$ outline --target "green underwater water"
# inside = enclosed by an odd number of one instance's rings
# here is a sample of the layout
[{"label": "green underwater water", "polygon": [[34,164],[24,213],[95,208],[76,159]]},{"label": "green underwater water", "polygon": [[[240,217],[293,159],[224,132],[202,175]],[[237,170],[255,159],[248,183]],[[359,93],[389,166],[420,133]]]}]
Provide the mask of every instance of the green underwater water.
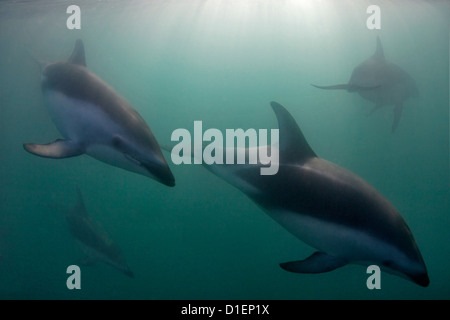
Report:
[{"label": "green underwater water", "polygon": [[[449,4],[441,1],[224,1],[161,1],[151,1],[78,1],[81,11],[81,30],[68,30],[66,26],[68,1],[0,2],[0,299],[450,299],[449,108]],[[77,37],[84,40],[88,68],[107,82],[129,101],[147,122],[160,143],[169,143],[171,134],[177,128],[193,129],[193,121],[202,120],[204,128],[277,129],[277,122],[269,103],[276,100],[285,106],[297,121],[310,145],[318,155],[358,174],[388,198],[401,213],[411,229],[428,268],[430,283],[427,289],[383,271],[380,290],[368,290],[366,268],[358,265],[348,265],[325,274],[294,274],[283,271],[278,263],[307,258],[314,250],[283,229],[243,194],[198,165],[174,165],[165,154],[176,180],[176,187],[170,188],[148,178],[110,166],[86,156],[57,160],[40,158],[23,151],[24,142],[48,143],[60,137],[47,112],[41,95],[39,68],[27,52],[44,61],[64,60],[69,57]],[[399,128],[391,135],[393,107],[384,107],[368,117],[372,104],[354,93],[318,90],[309,84],[346,84],[354,67],[374,53],[377,35],[381,39],[387,59],[407,70],[416,81],[421,96],[406,102]],[[122,249],[135,276],[132,280],[107,264],[82,267],[82,290],[67,290],[67,266],[81,263],[82,252],[68,232],[64,215],[76,202],[76,186],[81,189],[88,211],[111,235]],[[381,7],[381,30],[368,30],[366,9],[372,3]]]}]

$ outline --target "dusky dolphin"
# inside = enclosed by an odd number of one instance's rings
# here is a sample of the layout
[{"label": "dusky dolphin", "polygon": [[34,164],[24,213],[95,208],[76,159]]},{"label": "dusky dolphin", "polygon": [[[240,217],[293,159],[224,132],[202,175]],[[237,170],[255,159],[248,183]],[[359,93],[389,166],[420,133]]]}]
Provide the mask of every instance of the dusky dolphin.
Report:
[{"label": "dusky dolphin", "polygon": [[[377,264],[382,270],[401,276],[422,286],[428,286],[429,280],[425,264],[411,231],[398,211],[383,195],[354,173],[318,157],[309,145],[293,117],[284,107],[274,101],[270,103],[278,119],[279,131],[279,146],[260,146],[251,148],[271,148],[262,152],[279,152],[279,169],[276,175],[260,175],[260,168],[267,164],[204,164],[205,168],[241,191],[277,222],[298,238],[318,251],[304,260],[282,263],[281,267],[288,271],[300,273],[320,273],[330,271],[350,263],[366,265]],[[235,149],[235,153],[244,152],[248,155],[250,148]]]},{"label": "dusky dolphin", "polygon": [[126,260],[123,255],[121,250],[118,246],[100,224],[91,218],[86,209],[80,190],[77,187],[77,193],[78,199],[76,205],[67,212],[66,217],[67,224],[70,232],[80,245],[81,248],[85,256],[83,264],[88,265],[98,262],[103,262],[112,266],[119,270],[129,277],[134,278],[134,274],[129,267]]},{"label": "dusky dolphin", "polygon": [[394,105],[394,118],[391,131],[395,132],[400,120],[403,109],[403,102],[409,98],[419,96],[419,91],[414,80],[408,73],[398,66],[385,59],[384,53],[380,38],[377,36],[377,45],[375,53],[370,57],[358,65],[353,71],[347,84],[324,86],[313,85],[314,87],[322,89],[344,89],[350,92],[356,92],[365,99],[374,102],[375,105],[371,112],[373,112],[383,106],[390,105]]},{"label": "dusky dolphin", "polygon": [[86,154],[111,165],[150,177],[168,186],[175,186],[175,179],[152,132],[144,120],[132,106],[110,86],[86,68],[84,45],[82,41],[78,39],[72,54],[68,61],[58,62],[42,66],[42,92],[51,117],[57,128],[64,138],[48,144],[23,144],[26,151],[39,156],[59,159]]}]

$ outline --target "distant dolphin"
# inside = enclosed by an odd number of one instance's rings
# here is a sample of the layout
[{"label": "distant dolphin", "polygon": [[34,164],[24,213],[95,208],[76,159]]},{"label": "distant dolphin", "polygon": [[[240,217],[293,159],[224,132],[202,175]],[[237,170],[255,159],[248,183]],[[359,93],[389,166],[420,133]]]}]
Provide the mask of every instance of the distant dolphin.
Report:
[{"label": "distant dolphin", "polygon": [[[279,172],[275,175],[260,175],[260,168],[266,164],[227,165],[221,164],[203,165],[210,171],[244,193],[276,221],[298,238],[318,250],[305,260],[284,263],[280,265],[285,270],[300,273],[320,273],[330,271],[350,263],[368,265],[375,264],[387,272],[399,275],[422,286],[427,286],[429,282],[426,267],[410,230],[400,214],[386,198],[357,175],[328,161],[318,158],[307,142],[296,122],[286,109],[275,101],[271,105],[278,119],[279,129]],[[249,148],[234,151],[249,153]],[[270,148],[270,146],[262,146],[253,148]]]},{"label": "distant dolphin", "polygon": [[85,259],[84,264],[92,264],[98,261],[106,263],[116,268],[128,276],[134,279],[134,275],[123,256],[120,248],[110,237],[108,233],[95,221],[90,217],[86,209],[80,190],[77,187],[78,198],[78,202],[66,215],[66,219],[70,232],[79,243],[85,255]]},{"label": "distant dolphin", "polygon": [[153,178],[162,183],[169,186],[175,186],[175,180],[154,136],[145,121],[131,105],[112,88],[86,68],[84,46],[82,40],[77,40],[72,54],[67,62],[56,62],[43,67],[42,74],[42,91],[52,119],[54,123],[64,138],[45,145],[28,143],[23,145],[26,151],[39,156],[58,159],[77,156],[85,153],[99,160],[124,169]]},{"label": "distant dolphin", "polygon": [[329,86],[322,86],[312,85],[321,89],[345,89],[350,92],[357,92],[365,99],[374,102],[375,106],[372,112],[386,105],[394,105],[394,119],[392,127],[392,133],[396,130],[400,120],[403,108],[403,102],[411,97],[416,97],[420,94],[414,80],[409,74],[398,66],[386,60],[384,54],[381,42],[379,37],[377,37],[377,47],[375,53],[369,58],[357,66],[353,71],[348,84],[344,84]]}]

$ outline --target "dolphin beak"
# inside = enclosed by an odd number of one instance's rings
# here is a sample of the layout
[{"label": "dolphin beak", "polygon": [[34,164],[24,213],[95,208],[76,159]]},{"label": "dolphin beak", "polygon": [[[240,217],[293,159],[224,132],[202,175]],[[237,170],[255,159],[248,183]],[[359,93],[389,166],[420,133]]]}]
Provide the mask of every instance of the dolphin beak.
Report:
[{"label": "dolphin beak", "polygon": [[142,163],[142,166],[146,168],[149,172],[155,179],[156,180],[165,185],[170,187],[174,187],[175,185],[175,179],[168,165],[165,162],[160,164],[150,163]]},{"label": "dolphin beak", "polygon": [[426,272],[419,275],[413,276],[411,277],[413,281],[414,282],[419,285],[423,287],[427,287],[429,285],[430,281],[427,273]]}]

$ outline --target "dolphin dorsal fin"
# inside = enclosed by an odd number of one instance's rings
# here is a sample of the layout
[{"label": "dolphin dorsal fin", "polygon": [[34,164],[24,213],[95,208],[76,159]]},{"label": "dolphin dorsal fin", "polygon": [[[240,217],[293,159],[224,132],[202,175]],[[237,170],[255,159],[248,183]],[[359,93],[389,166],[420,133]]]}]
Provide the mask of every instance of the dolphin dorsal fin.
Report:
[{"label": "dolphin dorsal fin", "polygon": [[295,120],[287,110],[283,106],[276,102],[271,102],[271,105],[277,117],[279,129],[279,149],[280,153],[279,158],[281,162],[288,163],[290,162],[301,163],[309,159],[317,156],[309,145]]},{"label": "dolphin dorsal fin", "polygon": [[75,46],[73,51],[69,59],[67,60],[71,63],[79,65],[86,66],[85,56],[84,45],[81,39],[77,39],[75,43]]},{"label": "dolphin dorsal fin", "polygon": [[379,60],[383,60],[385,59],[384,55],[384,51],[379,36],[377,36],[377,43],[376,50],[373,56],[375,58]]}]

